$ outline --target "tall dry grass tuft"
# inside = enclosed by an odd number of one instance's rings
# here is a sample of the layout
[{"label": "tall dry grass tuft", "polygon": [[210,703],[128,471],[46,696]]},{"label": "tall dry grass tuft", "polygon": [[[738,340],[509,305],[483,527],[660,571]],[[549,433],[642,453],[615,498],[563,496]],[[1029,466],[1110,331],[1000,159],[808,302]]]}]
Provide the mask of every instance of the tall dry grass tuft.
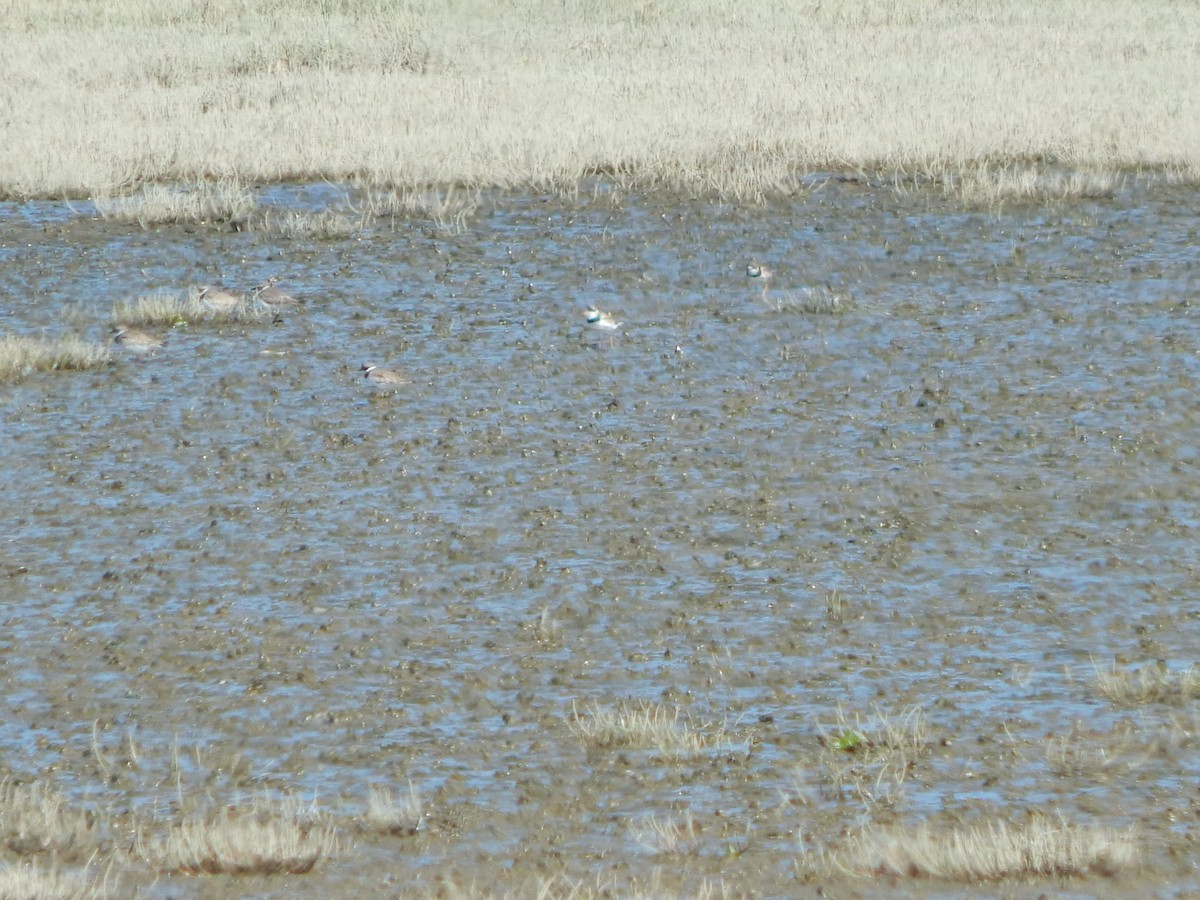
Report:
[{"label": "tall dry grass tuft", "polygon": [[1079,826],[1037,815],[1026,824],[1016,825],[996,820],[962,828],[938,829],[930,826],[874,828],[852,839],[839,857],[845,869],[861,874],[925,877],[967,882],[1038,876],[1063,877],[1096,873],[1109,875],[1134,866],[1139,856],[1133,830]]},{"label": "tall dry grass tuft", "polygon": [[624,747],[653,750],[666,759],[679,759],[697,755],[728,741],[728,734],[722,726],[707,731],[682,718],[678,710],[670,711],[661,706],[642,702],[635,706],[620,702],[615,708],[604,708],[595,702],[589,710],[581,712],[573,705],[570,729],[587,747],[602,749]]},{"label": "tall dry grass tuft", "polygon": [[262,229],[289,239],[339,240],[350,237],[361,232],[367,224],[363,219],[356,220],[344,213],[333,211],[327,211],[312,213],[293,210],[285,211],[269,211],[264,214],[262,221]]},{"label": "tall dry grass tuft", "polygon": [[1124,704],[1134,704],[1159,701],[1181,701],[1200,697],[1200,666],[1192,665],[1183,670],[1174,671],[1161,664],[1147,664],[1138,669],[1121,670],[1114,665],[1108,672],[1094,665],[1096,684],[1101,694],[1111,701]]},{"label": "tall dry grass tuft", "polygon": [[680,816],[663,818],[649,816],[631,823],[631,831],[636,841],[652,853],[667,855],[687,855],[699,851],[699,830],[689,809]]},{"label": "tall dry grass tuft", "polygon": [[942,179],[944,193],[968,205],[993,208],[1008,202],[1019,203],[1063,202],[1084,199],[1110,199],[1122,185],[1123,177],[1114,169],[1049,169],[1041,166],[1008,164],[990,165],[985,163],[964,168]]},{"label": "tall dry grass tuft", "polygon": [[99,343],[86,341],[80,337],[69,335],[58,338],[30,337],[9,334],[0,340],[0,382],[16,381],[35,371],[78,370],[98,369],[107,366],[111,360],[109,348]]},{"label": "tall dry grass tuft", "polygon": [[902,794],[903,787],[920,758],[929,751],[929,731],[924,712],[919,707],[910,706],[893,715],[876,707],[872,716],[865,720],[857,713],[852,720],[839,708],[834,723],[820,727],[821,759],[832,785],[839,794],[847,790],[856,798],[867,804],[895,802]]},{"label": "tall dry grass tuft", "polygon": [[209,817],[195,817],[170,825],[165,834],[153,833],[154,823],[139,829],[135,843],[135,852],[159,871],[190,874],[303,874],[340,851],[335,831],[310,810],[300,808],[296,804],[256,801],[247,808],[227,807]]},{"label": "tall dry grass tuft", "polygon": [[256,207],[254,194],[237,179],[220,179],[182,187],[157,184],[146,185],[135,194],[124,196],[95,195],[93,202],[102,218],[115,221],[134,222],[145,228],[155,225],[174,224],[213,224],[218,225],[243,224]]},{"label": "tall dry grass tuft", "polygon": [[70,808],[61,794],[46,783],[19,784],[7,779],[0,783],[0,843],[21,856],[52,852],[58,860],[90,855],[94,850],[96,818],[93,814]]},{"label": "tall dry grass tuft", "polygon": [[205,301],[199,289],[193,288],[183,295],[164,291],[138,297],[132,300],[121,300],[114,303],[111,313],[112,322],[137,326],[157,326],[180,327],[193,324],[259,321],[270,317],[272,313],[268,305],[243,298],[227,305],[218,306]]},{"label": "tall dry grass tuft", "polygon": [[34,863],[0,867],[0,898],[7,900],[101,900],[114,895],[114,888],[104,881],[97,882],[86,872],[68,872],[55,868],[43,869]]},{"label": "tall dry grass tuft", "polygon": [[397,798],[389,789],[372,786],[369,791],[366,811],[364,817],[365,824],[371,830],[394,835],[412,835],[418,831],[423,815],[423,804],[416,788],[410,781],[406,795]]},{"label": "tall dry grass tuft", "polygon": [[363,213],[379,218],[406,219],[417,217],[429,219],[444,233],[463,233],[468,223],[477,213],[480,199],[479,190],[465,190],[452,185],[443,190],[427,186],[406,187],[386,189],[368,185],[363,192]]}]

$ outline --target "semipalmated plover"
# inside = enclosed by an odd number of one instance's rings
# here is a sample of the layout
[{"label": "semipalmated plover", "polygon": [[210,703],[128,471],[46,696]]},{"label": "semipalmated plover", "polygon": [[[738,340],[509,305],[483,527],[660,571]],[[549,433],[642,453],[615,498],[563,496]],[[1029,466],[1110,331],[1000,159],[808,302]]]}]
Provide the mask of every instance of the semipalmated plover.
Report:
[{"label": "semipalmated plover", "polygon": [[301,305],[301,301],[277,287],[277,279],[270,277],[267,281],[253,289],[253,297],[271,308],[282,307],[292,307]]},{"label": "semipalmated plover", "polygon": [[374,364],[364,363],[361,367],[365,383],[380,391],[391,391],[403,385],[409,384],[410,380],[399,371],[381,368]]},{"label": "semipalmated plover", "polygon": [[611,314],[601,311],[594,306],[590,306],[584,311],[587,329],[594,333],[593,339],[594,343],[605,340],[612,346],[616,333],[624,323],[616,320]]},{"label": "semipalmated plover", "polygon": [[748,277],[760,279],[762,282],[762,291],[761,298],[766,305],[771,306],[768,296],[771,281],[774,276],[774,272],[770,268],[755,263],[747,264],[746,273]]}]

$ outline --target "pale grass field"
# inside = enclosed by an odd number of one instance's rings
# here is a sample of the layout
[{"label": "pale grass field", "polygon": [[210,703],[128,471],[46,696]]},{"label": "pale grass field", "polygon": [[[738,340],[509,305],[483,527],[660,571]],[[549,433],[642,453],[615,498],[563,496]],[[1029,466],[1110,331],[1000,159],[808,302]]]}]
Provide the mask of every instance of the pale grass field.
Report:
[{"label": "pale grass field", "polygon": [[31,197],[95,196],[109,209],[148,182],[187,184],[237,177],[246,182],[327,179],[406,190],[445,186],[573,191],[590,175],[601,174],[620,186],[707,193],[751,200],[793,188],[812,170],[886,171],[945,181],[947,190],[986,202],[999,183],[1040,196],[1106,191],[1116,171],[1154,169],[1188,181],[1200,177],[1200,95],[1193,86],[1200,46],[1200,7],[1163,0],[1042,4],[1027,0],[987,4],[886,0],[833,4],[664,0],[653,4],[563,3],[544,0],[332,4],[314,0],[262,3],[245,0],[134,0],[82,5],[71,0],[12,0],[0,75],[7,87],[5,140],[0,148],[0,196]]}]

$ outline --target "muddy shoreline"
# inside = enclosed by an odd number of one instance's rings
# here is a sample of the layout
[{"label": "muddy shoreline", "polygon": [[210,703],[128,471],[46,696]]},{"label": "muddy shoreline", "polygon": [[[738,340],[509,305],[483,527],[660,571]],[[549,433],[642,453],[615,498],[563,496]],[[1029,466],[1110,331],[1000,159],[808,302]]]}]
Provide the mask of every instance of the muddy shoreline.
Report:
[{"label": "muddy shoreline", "polygon": [[[709,882],[735,895],[961,894],[964,883],[831,873],[817,863],[866,826],[1021,821],[1038,812],[1085,825],[1138,829],[1139,868],[1054,882],[1020,879],[970,891],[1175,896],[1196,888],[1196,696],[1116,703],[1101,692],[1096,672],[1158,666],[1179,674],[1193,663],[1197,615],[1196,293],[1200,263],[1191,232],[1196,192],[1131,184],[1111,199],[999,212],[964,210],[941,198],[834,180],[804,196],[748,208],[651,196],[609,204],[532,196],[496,197],[458,234],[413,221],[330,241],[180,226],[141,231],[49,205],[0,208],[6,328],[18,334],[67,329],[101,339],[115,301],[214,281],[249,287],[275,275],[305,306],[282,320],[171,329],[164,351],[94,372],[40,374],[0,388],[2,510],[0,775],[51,784],[105,823],[96,838],[124,886],[150,896],[452,895],[446,885],[520,894],[544,879],[689,896]],[[260,793],[302,795],[333,817],[343,852],[304,875],[160,877],[126,854],[136,821],[210,808]],[[589,747],[576,733],[580,710],[625,702],[661,705],[718,740],[682,761],[647,747]],[[843,715],[867,732],[915,707],[929,731],[900,773],[869,756],[830,751]],[[379,834],[362,824],[368,788],[413,783],[425,811],[416,835]],[[626,321],[613,347],[588,347],[580,310],[592,303]],[[406,370],[412,383],[391,396],[365,390],[359,366],[369,361]],[[682,849],[664,850],[639,822],[694,822]],[[781,303],[765,304],[744,269],[753,260],[773,265]],[[833,316],[803,311],[811,290],[839,291],[849,302]]]}]

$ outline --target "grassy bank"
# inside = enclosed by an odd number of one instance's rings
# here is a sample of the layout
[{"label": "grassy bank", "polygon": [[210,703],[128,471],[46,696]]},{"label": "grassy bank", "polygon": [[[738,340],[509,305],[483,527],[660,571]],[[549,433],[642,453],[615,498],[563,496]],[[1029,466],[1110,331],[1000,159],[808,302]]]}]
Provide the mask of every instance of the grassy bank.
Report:
[{"label": "grassy bank", "polygon": [[860,167],[939,175],[1034,159],[1081,170],[1168,168],[1191,180],[1200,172],[1200,101],[1191,83],[1200,44],[1200,9],[1164,2],[1066,2],[1047,8],[1028,0],[987,5],[873,0],[846,5],[703,2],[621,4],[524,0],[508,3],[273,2],[148,0],[81,6],[68,0],[16,0],[5,10],[12,27],[0,68],[7,90],[6,139],[0,151],[0,195],[15,197],[108,196],[148,180],[187,181],[221,176],[257,181],[360,177],[375,184],[569,188],[591,172],[642,185],[747,197],[787,189],[811,169]]}]

